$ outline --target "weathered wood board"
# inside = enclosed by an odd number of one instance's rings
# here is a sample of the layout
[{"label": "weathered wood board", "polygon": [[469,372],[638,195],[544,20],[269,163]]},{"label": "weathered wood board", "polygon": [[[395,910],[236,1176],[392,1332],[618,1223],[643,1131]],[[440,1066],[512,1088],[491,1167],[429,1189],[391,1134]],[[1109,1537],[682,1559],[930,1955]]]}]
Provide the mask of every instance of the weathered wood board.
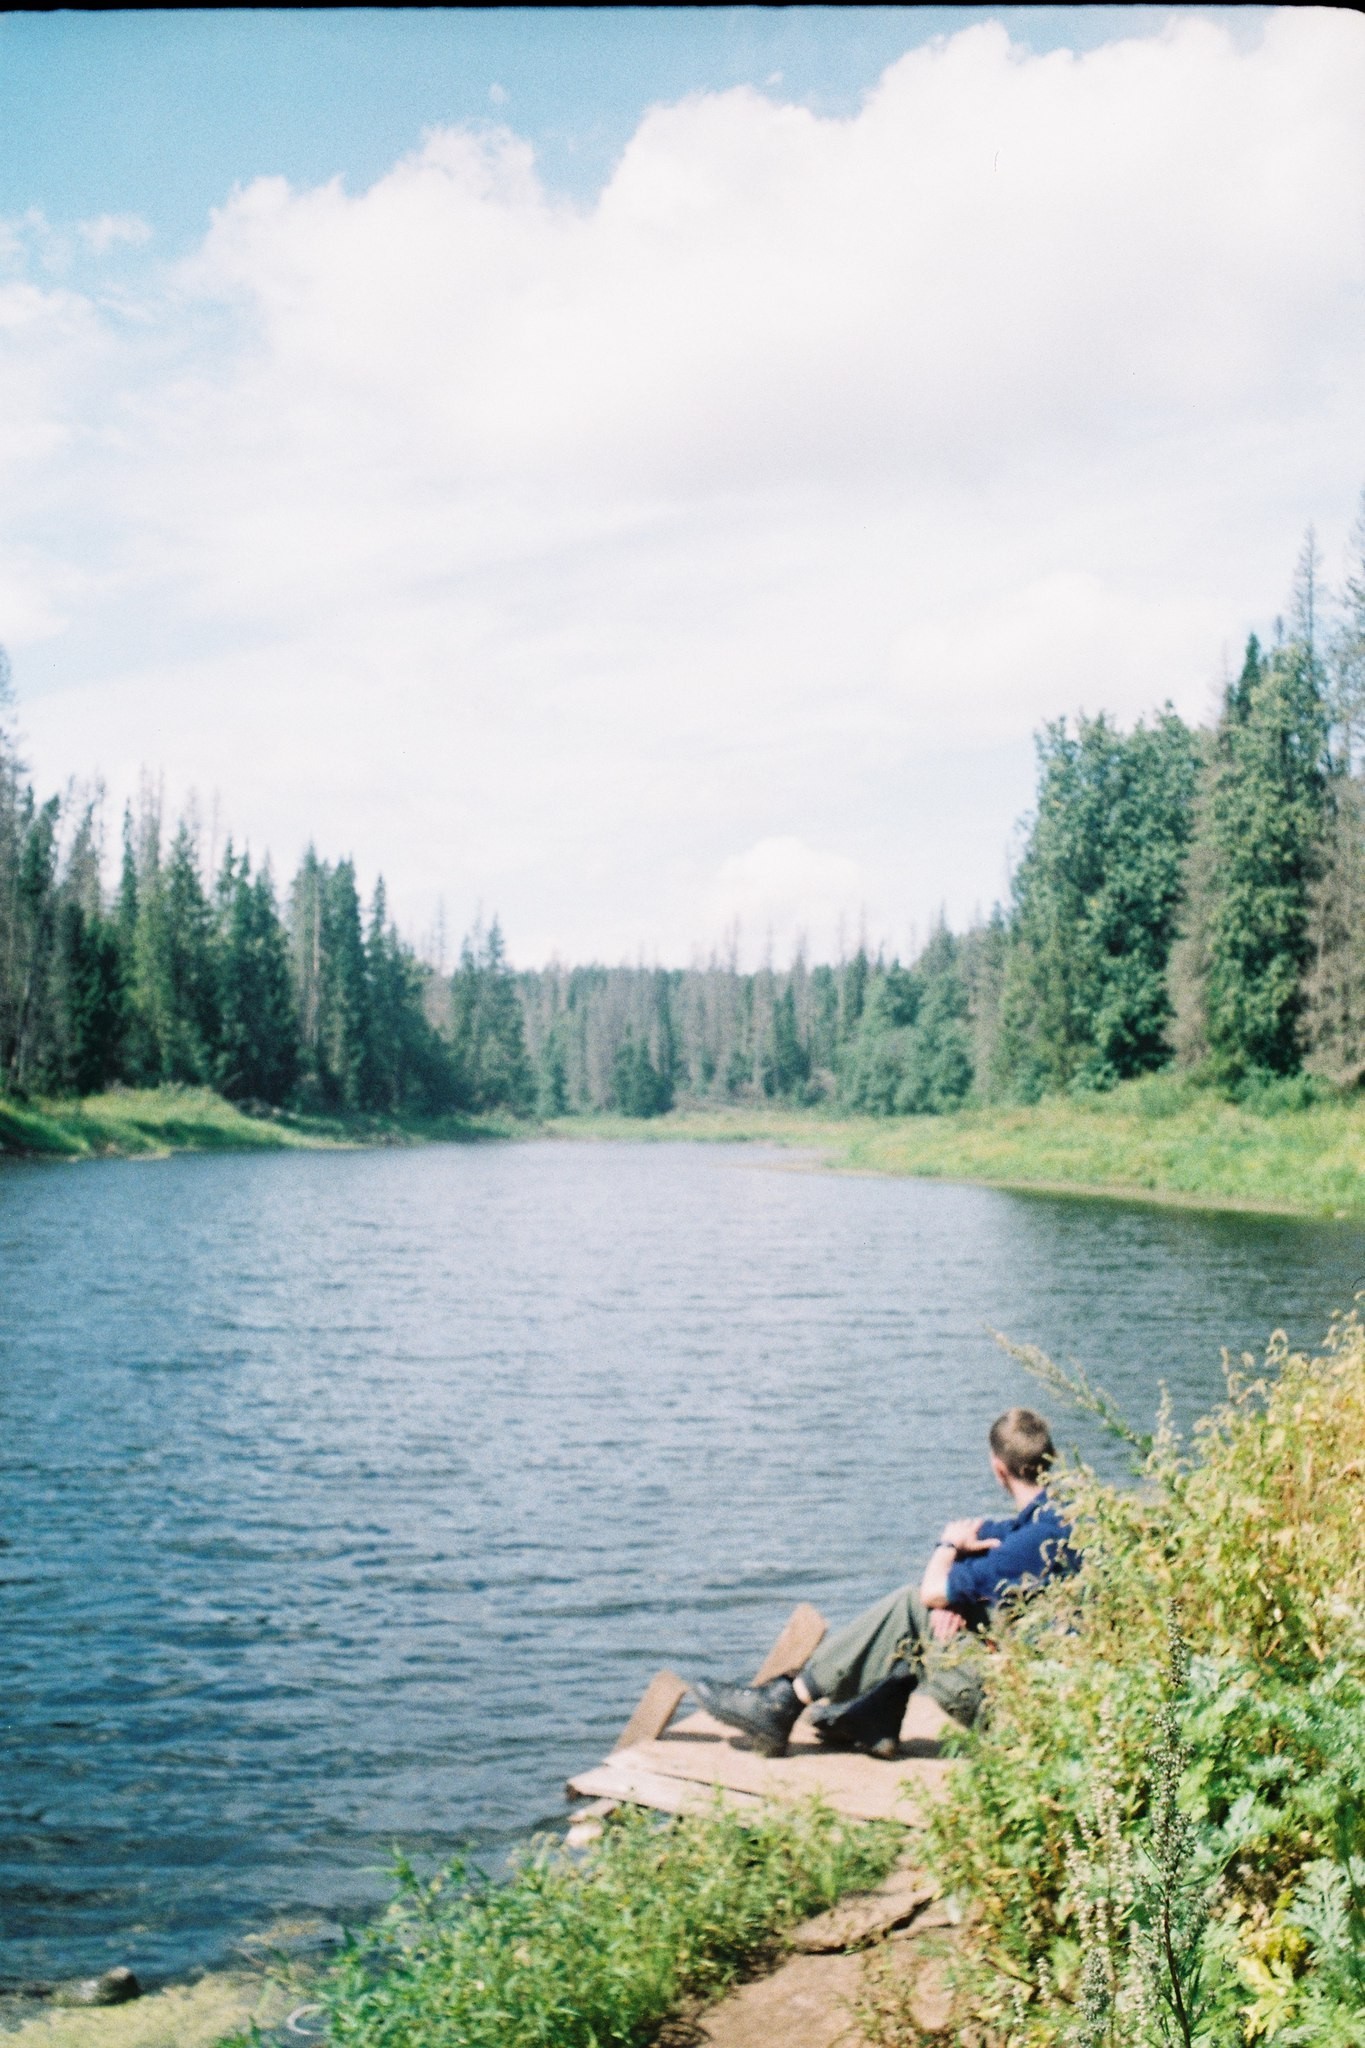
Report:
[{"label": "weathered wood board", "polygon": [[772,1648],[759,1666],[752,1681],[755,1686],[763,1685],[778,1677],[793,1675],[802,1669],[826,1634],[828,1625],[818,1609],[808,1603],[801,1603],[792,1613]]},{"label": "weathered wood board", "polygon": [[663,1734],[687,1690],[686,1682],[667,1669],[657,1673],[650,1683],[614,1746],[614,1752],[628,1748],[640,1740],[656,1738]]},{"label": "weathered wood board", "polygon": [[637,1765],[627,1752],[617,1752],[605,1762],[569,1780],[568,1791],[575,1796],[643,1806],[667,1813],[704,1811],[714,1803],[718,1789],[723,1803],[729,1806],[755,1808],[762,1803],[758,1797],[720,1787],[708,1781],[692,1780],[651,1771]]},{"label": "weathered wood board", "polygon": [[894,1819],[909,1827],[921,1822],[925,1798],[932,1798],[951,1766],[938,1758],[919,1756],[886,1761],[854,1753],[827,1750],[799,1722],[786,1757],[764,1758],[742,1744],[727,1727],[703,1713],[695,1713],[674,1724],[664,1735],[616,1750],[606,1763],[571,1779],[569,1789],[575,1796],[625,1799],[669,1811],[689,1810],[714,1798],[716,1789],[745,1803],[768,1799],[794,1803],[818,1793],[835,1810],[858,1819]]}]

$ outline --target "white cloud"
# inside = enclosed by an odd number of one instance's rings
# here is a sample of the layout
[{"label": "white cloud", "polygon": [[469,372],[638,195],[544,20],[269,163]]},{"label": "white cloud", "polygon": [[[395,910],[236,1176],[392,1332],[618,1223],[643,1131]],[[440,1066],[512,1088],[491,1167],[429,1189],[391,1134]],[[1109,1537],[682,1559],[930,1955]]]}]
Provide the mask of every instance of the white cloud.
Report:
[{"label": "white cloud", "polygon": [[102,255],[118,246],[140,247],[152,240],[152,230],[146,221],[137,216],[128,214],[104,214],[77,223],[77,232],[85,245],[94,255]]},{"label": "white cloud", "polygon": [[[35,762],[50,780],[99,765],[121,789],[144,760],[222,797],[237,828],[291,860],[303,832],[387,871],[395,900],[417,928],[443,893],[453,919],[497,905],[517,958],[646,952],[683,959],[749,901],[777,930],[838,919],[841,874],[868,904],[874,938],[988,901],[1001,887],[1001,850],[1029,784],[1031,729],[1079,703],[1131,716],[1166,696],[1198,716],[1226,644],[1277,608],[1303,525],[1344,527],[1365,472],[1365,397],[1359,375],[1365,256],[1365,30],[1349,14],[1293,10],[1244,43],[1199,17],[1085,54],[1025,55],[993,24],[907,54],[850,119],[828,120],[746,89],[650,110],[594,206],[549,198],[518,138],[439,131],[365,193],[260,180],[227,197],[194,260],[120,289],[54,287],[39,255],[0,295],[0,637],[12,641]],[[111,216],[103,248],[130,244]]]},{"label": "white cloud", "polygon": [[747,961],[766,956],[782,963],[800,946],[817,958],[832,957],[857,945],[868,902],[869,878],[857,860],[813,848],[795,835],[768,837],[720,863],[711,880],[706,906],[709,929],[732,935],[737,950]]}]

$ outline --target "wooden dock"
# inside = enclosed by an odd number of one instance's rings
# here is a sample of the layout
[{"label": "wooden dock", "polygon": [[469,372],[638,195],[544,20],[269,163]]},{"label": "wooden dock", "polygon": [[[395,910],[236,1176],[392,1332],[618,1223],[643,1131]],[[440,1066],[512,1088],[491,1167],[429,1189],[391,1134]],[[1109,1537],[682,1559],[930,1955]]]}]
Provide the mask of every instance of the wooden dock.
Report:
[{"label": "wooden dock", "polygon": [[[827,1748],[818,1741],[803,1715],[794,1728],[786,1756],[761,1757],[739,1733],[700,1710],[673,1720],[687,1687],[674,1673],[660,1672],[651,1683],[609,1758],[569,1780],[568,1795],[592,1803],[588,1812],[577,1817],[580,1825],[624,1802],[672,1813],[701,1810],[717,1800],[740,1809],[772,1800],[793,1804],[818,1794],[835,1811],[860,1820],[890,1819],[912,1828],[922,1822],[924,1801],[936,1792],[952,1765],[939,1754],[939,1739],[948,1719],[925,1693],[912,1693],[901,1731],[899,1755],[891,1760]],[[811,1608],[798,1609],[760,1668],[761,1680],[800,1668],[824,1632],[824,1620]]]}]

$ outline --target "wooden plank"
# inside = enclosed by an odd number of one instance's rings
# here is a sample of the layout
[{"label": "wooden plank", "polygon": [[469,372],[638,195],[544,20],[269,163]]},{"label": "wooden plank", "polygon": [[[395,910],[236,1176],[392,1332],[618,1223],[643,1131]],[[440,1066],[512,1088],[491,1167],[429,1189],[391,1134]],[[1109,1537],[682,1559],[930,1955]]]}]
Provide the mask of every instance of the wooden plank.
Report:
[{"label": "wooden plank", "polygon": [[665,1738],[641,1743],[614,1755],[612,1762],[629,1769],[723,1788],[753,1797],[797,1802],[818,1793],[837,1811],[858,1819],[894,1819],[909,1827],[921,1823],[923,1798],[932,1796],[952,1766],[945,1761],[926,1759],[885,1761],[850,1752],[833,1752],[814,1744],[793,1748],[785,1758],[769,1759],[728,1742],[689,1735],[685,1727]]},{"label": "wooden plank", "polygon": [[613,1747],[613,1752],[630,1747],[638,1741],[657,1738],[664,1733],[687,1689],[686,1682],[666,1668],[658,1672],[650,1682],[629,1720]]},{"label": "wooden plank", "polygon": [[[717,1788],[709,1781],[696,1781],[645,1770],[618,1756],[569,1780],[568,1789],[572,1795],[638,1805],[669,1813],[705,1811],[715,1802]],[[721,1803],[738,1808],[756,1808],[762,1801],[730,1788],[720,1788]]]},{"label": "wooden plank", "polygon": [[793,1675],[801,1670],[827,1633],[828,1624],[816,1608],[808,1603],[802,1603],[795,1608],[776,1641],[760,1665],[752,1681],[755,1686],[766,1684],[777,1677]]}]

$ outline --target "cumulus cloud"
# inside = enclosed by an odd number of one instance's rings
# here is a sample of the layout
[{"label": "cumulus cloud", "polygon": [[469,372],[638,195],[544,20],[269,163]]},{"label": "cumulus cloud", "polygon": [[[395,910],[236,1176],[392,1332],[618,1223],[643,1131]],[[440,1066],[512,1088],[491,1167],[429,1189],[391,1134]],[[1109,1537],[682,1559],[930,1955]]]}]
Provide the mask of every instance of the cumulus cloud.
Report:
[{"label": "cumulus cloud", "polygon": [[706,906],[710,928],[727,934],[737,955],[759,952],[781,963],[799,949],[825,959],[852,950],[862,935],[870,881],[858,861],[814,848],[795,835],[768,837],[720,863],[713,877]]},{"label": "cumulus cloud", "polygon": [[127,281],[131,226],[85,224],[87,259],[122,251],[118,290],[85,272],[59,287],[13,235],[0,288],[0,635],[13,643],[34,759],[49,777],[100,766],[120,789],[145,761],[222,796],[237,829],[292,859],[302,830],[385,871],[415,927],[443,895],[453,919],[497,905],[518,958],[638,952],[683,959],[733,920],[794,935],[866,903],[874,938],[998,895],[1005,839],[1030,785],[1029,735],[1041,719],[1084,704],[1130,717],[1167,696],[1198,716],[1227,645],[1276,607],[1304,524],[1344,528],[1365,469],[1365,401],[1358,374],[1365,261],[1365,31],[1349,14],[1288,10],[1247,40],[1199,17],[1081,54],[1027,55],[990,23],[905,55],[850,118],[827,119],[746,88],[649,109],[600,197],[586,207],[550,195],[516,134],[438,131],[365,192],[261,179],[228,196],[191,260]]},{"label": "cumulus cloud", "polygon": [[128,214],[104,214],[76,223],[76,231],[84,245],[95,255],[103,255],[120,246],[141,247],[152,239],[152,230],[146,221],[137,216]]}]

